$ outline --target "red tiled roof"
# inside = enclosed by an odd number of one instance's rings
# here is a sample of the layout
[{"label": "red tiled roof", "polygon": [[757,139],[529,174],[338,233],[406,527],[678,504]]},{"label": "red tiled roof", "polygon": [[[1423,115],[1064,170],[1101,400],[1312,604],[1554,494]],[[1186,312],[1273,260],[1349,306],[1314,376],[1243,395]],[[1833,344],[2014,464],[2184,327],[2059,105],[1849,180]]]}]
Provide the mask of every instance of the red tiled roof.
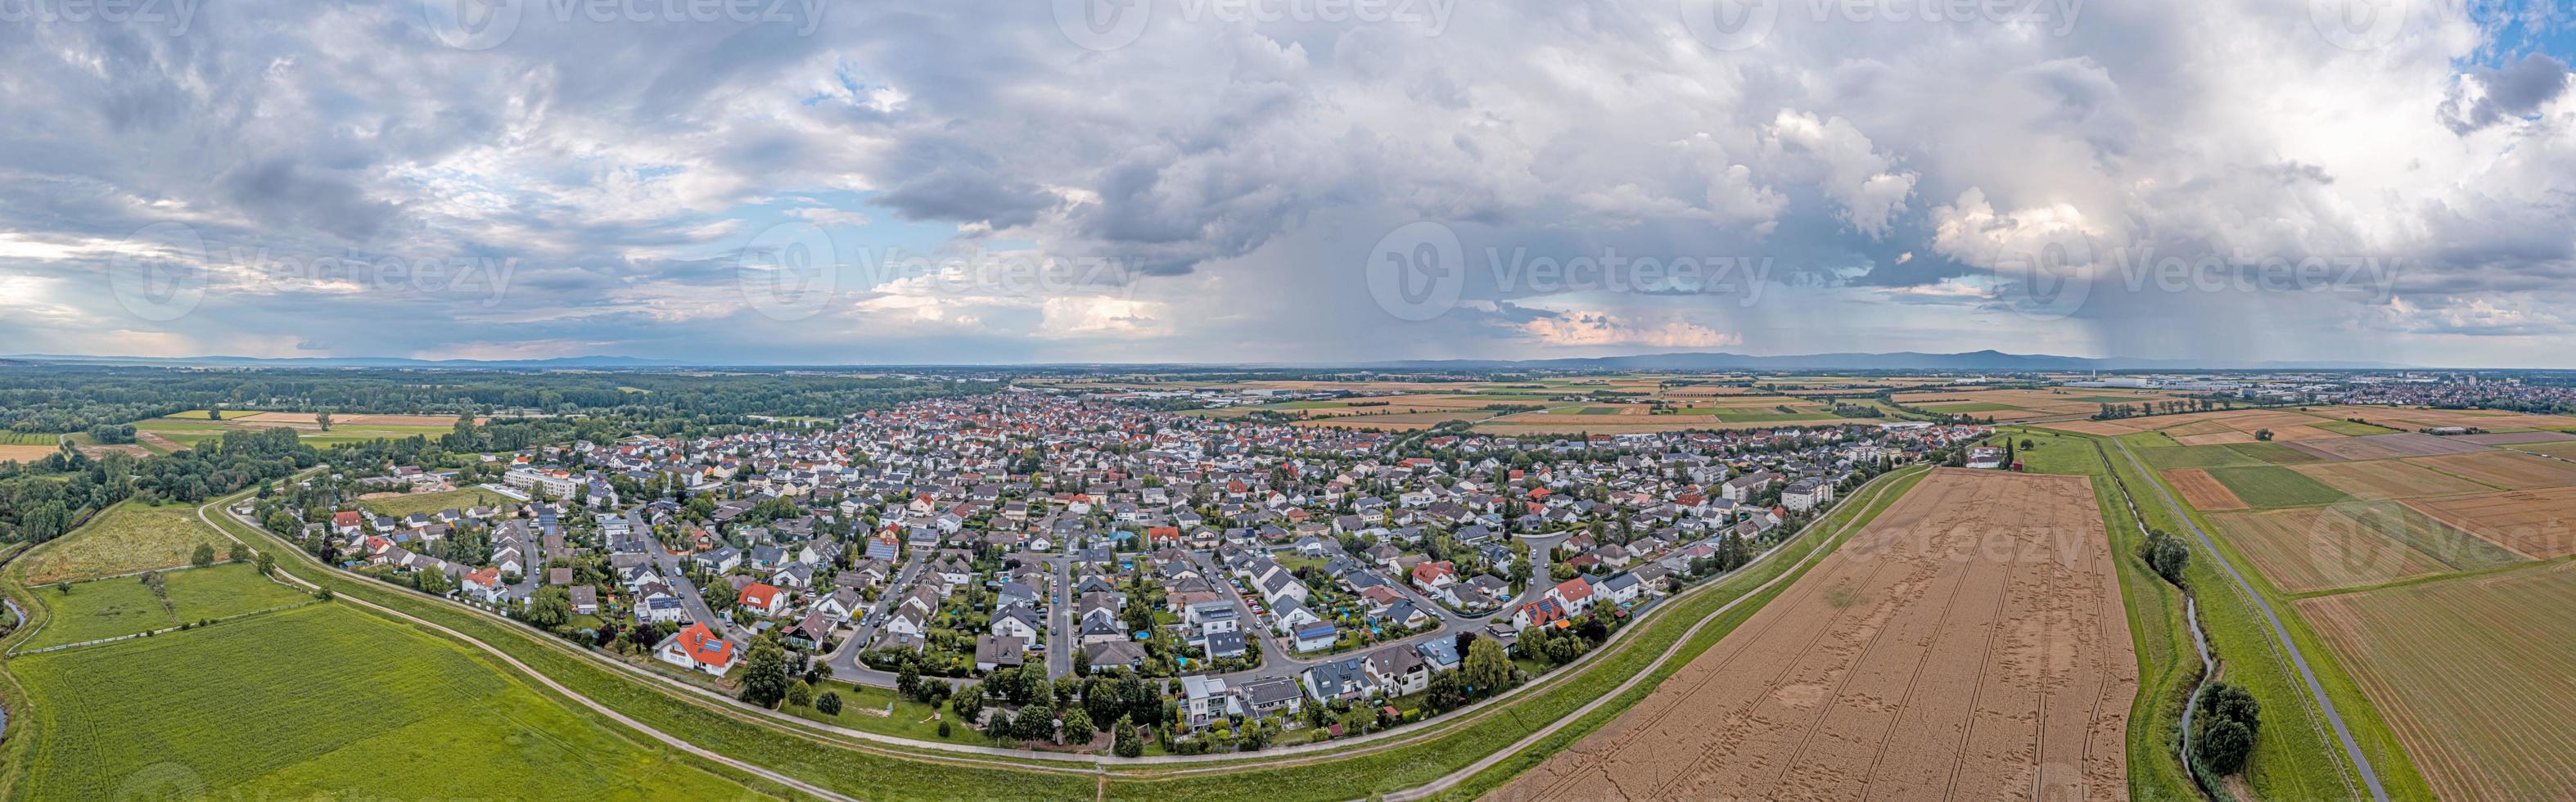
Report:
[{"label": "red tiled roof", "polygon": [[721,667],[728,666],[733,658],[733,644],[724,640],[703,624],[692,624],[679,634],[679,645],[685,655],[697,663]]}]

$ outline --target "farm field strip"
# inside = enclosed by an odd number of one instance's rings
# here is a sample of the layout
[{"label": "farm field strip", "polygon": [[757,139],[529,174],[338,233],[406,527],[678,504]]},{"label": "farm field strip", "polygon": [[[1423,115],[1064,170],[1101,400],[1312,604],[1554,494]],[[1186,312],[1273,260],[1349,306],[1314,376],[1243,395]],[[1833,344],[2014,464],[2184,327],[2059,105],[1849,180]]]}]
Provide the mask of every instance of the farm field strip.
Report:
[{"label": "farm field strip", "polygon": [[2331,487],[2296,471],[2281,466],[2262,465],[2210,468],[2208,473],[2248,506],[2261,509],[2329,504],[2344,499],[2345,495]]},{"label": "farm field strip", "polygon": [[2219,482],[2205,469],[2192,468],[2169,470],[2162,472],[2168,482],[2197,509],[2217,511],[2245,509],[2249,506],[2224,485]]},{"label": "farm field strip", "polygon": [[39,601],[52,610],[41,630],[18,647],[22,651],[71,644],[177,626],[182,623],[219,619],[302,604],[309,596],[259,575],[254,565],[222,564],[199,569],[163,571],[167,600],[155,594],[138,576],[93,580],[73,584],[69,593],[47,590]]},{"label": "farm field strip", "polygon": [[2569,486],[2576,486],[2576,464],[2549,458],[2503,451],[2494,451],[2408,460],[2415,464],[2502,489],[2521,490]]},{"label": "farm field strip", "polygon": [[2085,478],[1939,470],[1796,584],[1622,717],[1493,795],[1496,799],[1777,797],[1884,798],[2110,793],[2126,788],[2125,715],[2139,683],[2132,642],[2092,490]]},{"label": "farm field strip", "polygon": [[2250,558],[2265,576],[2286,592],[2296,593],[2369,584],[2450,571],[2454,568],[2368,526],[2357,525],[2330,509],[2305,508],[2262,512],[2214,514],[2208,517],[2231,542]]},{"label": "farm field strip", "polygon": [[2488,492],[2492,487],[2433,470],[2408,460],[2372,460],[2345,462],[2318,462],[2289,466],[2293,470],[2317,480],[2357,499],[2378,500]]},{"label": "farm field strip", "polygon": [[2576,684],[2565,669],[2576,662],[2576,619],[2565,612],[2576,606],[2576,566],[2562,565],[2490,576],[2444,580],[2301,600],[2298,604],[2339,652],[2349,654],[2357,680],[2379,705],[2440,798],[2468,800],[2562,799],[2576,780]]},{"label": "farm field strip", "polygon": [[2405,504],[2443,522],[2528,558],[2545,559],[2576,553],[2576,534],[2571,534],[2570,521],[2576,521],[2576,488],[2552,488],[2548,489],[2508,491],[2490,494],[2406,500]]}]

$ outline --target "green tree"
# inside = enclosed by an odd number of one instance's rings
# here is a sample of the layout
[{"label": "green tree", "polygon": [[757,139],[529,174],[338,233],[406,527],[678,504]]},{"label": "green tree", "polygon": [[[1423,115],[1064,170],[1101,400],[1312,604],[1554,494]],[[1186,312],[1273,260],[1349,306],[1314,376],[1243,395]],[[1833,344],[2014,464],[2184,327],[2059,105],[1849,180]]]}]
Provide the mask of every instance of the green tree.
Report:
[{"label": "green tree", "polygon": [[956,696],[951,699],[950,706],[960,719],[970,722],[976,721],[982,711],[984,700],[984,692],[979,684],[971,684],[961,688]]},{"label": "green tree", "polygon": [[1097,732],[1087,711],[1080,707],[1066,708],[1061,719],[1064,739],[1068,743],[1086,743],[1092,739]]},{"label": "green tree", "polygon": [[199,568],[210,566],[215,562],[216,554],[211,543],[200,543],[194,551],[191,560],[192,565]]},{"label": "green tree", "polygon": [[789,686],[785,696],[785,701],[788,706],[797,707],[805,707],[813,705],[815,701],[813,687],[805,682],[799,680],[792,682]]},{"label": "green tree", "polygon": [[2161,530],[2150,530],[2146,540],[2140,544],[2140,556],[2152,570],[2169,582],[2178,585],[2183,584],[2184,573],[2188,566],[2190,554],[2188,547],[2177,537]]},{"label": "green tree", "polygon": [[332,430],[333,423],[332,414],[326,410],[315,414],[315,419],[320,431],[326,433]]},{"label": "green tree", "polygon": [[573,614],[567,588],[560,586],[549,586],[538,589],[529,599],[526,607],[521,615],[522,619],[535,626],[550,630],[561,626],[570,620]]},{"label": "green tree", "polygon": [[239,542],[233,542],[229,548],[227,555],[227,562],[238,563],[247,562],[250,558],[250,551],[246,545]]},{"label": "green tree", "polygon": [[1490,638],[1478,638],[1469,646],[1468,653],[1462,664],[1460,680],[1465,687],[1463,691],[1467,698],[1479,698],[1491,695],[1509,687],[1513,683],[1514,669],[1501,644]]},{"label": "green tree", "polygon": [[2197,703],[2192,746],[2195,756],[2204,767],[2223,776],[2240,773],[2250,755],[2259,727],[2260,703],[2244,688],[2220,681],[2204,688]]},{"label": "green tree", "polygon": [[1144,745],[1142,736],[1137,727],[1126,717],[1122,716],[1113,727],[1113,753],[1121,757],[1137,757],[1142,755]]},{"label": "green tree", "polygon": [[744,700],[763,707],[774,707],[786,697],[791,681],[783,648],[772,642],[764,640],[755,643],[751,648],[745,669],[740,696]]},{"label": "green tree", "polygon": [[[814,706],[817,711],[829,716],[837,716],[843,708],[843,700],[836,691],[827,691],[814,701]],[[946,722],[942,722],[944,730]]]}]

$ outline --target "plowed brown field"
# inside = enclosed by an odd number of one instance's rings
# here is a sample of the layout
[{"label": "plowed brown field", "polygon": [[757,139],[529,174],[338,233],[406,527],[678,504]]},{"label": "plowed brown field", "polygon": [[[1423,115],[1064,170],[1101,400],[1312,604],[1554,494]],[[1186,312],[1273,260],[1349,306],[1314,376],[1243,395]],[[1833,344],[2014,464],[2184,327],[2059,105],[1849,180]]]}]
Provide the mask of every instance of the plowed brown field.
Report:
[{"label": "plowed brown field", "polygon": [[1873,799],[2124,798],[2126,713],[2139,684],[2133,650],[2102,522],[2086,478],[1940,469],[1713,648],[1665,681],[1636,707],[1495,793],[1497,799]]},{"label": "plowed brown field", "polygon": [[2204,469],[2176,469],[2162,472],[2166,479],[2193,507],[2204,511],[2237,510],[2245,509],[2249,506]]}]

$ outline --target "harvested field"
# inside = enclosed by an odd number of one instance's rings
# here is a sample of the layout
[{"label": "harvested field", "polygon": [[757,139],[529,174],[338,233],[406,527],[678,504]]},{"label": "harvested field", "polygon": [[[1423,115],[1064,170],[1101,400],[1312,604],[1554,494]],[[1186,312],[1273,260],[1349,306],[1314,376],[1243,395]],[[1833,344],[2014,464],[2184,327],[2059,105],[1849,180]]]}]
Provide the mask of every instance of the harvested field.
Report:
[{"label": "harvested field", "polygon": [[2360,460],[2431,456],[2487,450],[2487,446],[2449,438],[2410,432],[2360,436],[2335,439],[2318,439],[2288,443],[2291,447],[2333,460]]},{"label": "harvested field", "polygon": [[2455,436],[2459,440],[2486,445],[2502,445],[2576,441],[2576,435],[2555,431],[2527,431],[2525,432],[2495,432]]},{"label": "harvested field", "polygon": [[2231,430],[2221,432],[2202,434],[2179,434],[2174,437],[2176,441],[2186,446],[2213,445],[2256,442],[2255,437],[2249,433]]},{"label": "harvested field", "polygon": [[2522,444],[2511,446],[2512,450],[2567,458],[2576,459],[2576,443],[2566,442],[2552,442],[2554,443]]},{"label": "harvested field", "polygon": [[2564,799],[2576,780],[2576,707],[2566,666],[2576,663],[2576,617],[2565,612],[2576,605],[2576,567],[2563,565],[2490,577],[2439,581],[2300,601],[2297,608],[2329,642],[2400,739],[2437,797],[2454,800]]},{"label": "harvested field", "polygon": [[2321,462],[2296,465],[2292,469],[2360,499],[2375,500],[2487,492],[2492,488],[2471,481],[2431,470],[2412,461],[2390,460],[2374,460],[2355,462]]},{"label": "harvested field", "polygon": [[2248,505],[2203,469],[2177,469],[2163,472],[2164,477],[2183,498],[2195,508],[2206,511],[2235,510],[2246,509]]},{"label": "harvested field", "polygon": [[2110,797],[2126,794],[2126,716],[2138,686],[2137,667],[2104,530],[2089,482],[2081,477],[1939,469],[1841,548],[1626,713],[1490,796],[1497,799],[1929,798]]},{"label": "harvested field", "polygon": [[2419,499],[2403,502],[2437,519],[2529,558],[2544,559],[2576,553],[2576,537],[2571,537],[2570,520],[2576,520],[2576,487],[2538,490],[2522,490],[2480,495]]},{"label": "harvested field", "polygon": [[0,445],[0,462],[14,461],[29,462],[40,460],[58,451],[58,447],[51,445]]},{"label": "harvested field", "polygon": [[2576,465],[2549,458],[2503,451],[2433,457],[2408,461],[2426,467],[2498,487],[2517,490],[2576,485]]},{"label": "harvested field", "polygon": [[2295,425],[2272,428],[2273,440],[2277,442],[2284,442],[2342,437],[2347,435],[2308,425]]},{"label": "harvested field", "polygon": [[2284,591],[2296,593],[2377,583],[2414,576],[2448,572],[2453,569],[2366,524],[2368,516],[2358,519],[2341,514],[2336,508],[2303,508],[2276,511],[2218,514],[2209,517],[2223,535],[2254,562],[2263,575]]}]

